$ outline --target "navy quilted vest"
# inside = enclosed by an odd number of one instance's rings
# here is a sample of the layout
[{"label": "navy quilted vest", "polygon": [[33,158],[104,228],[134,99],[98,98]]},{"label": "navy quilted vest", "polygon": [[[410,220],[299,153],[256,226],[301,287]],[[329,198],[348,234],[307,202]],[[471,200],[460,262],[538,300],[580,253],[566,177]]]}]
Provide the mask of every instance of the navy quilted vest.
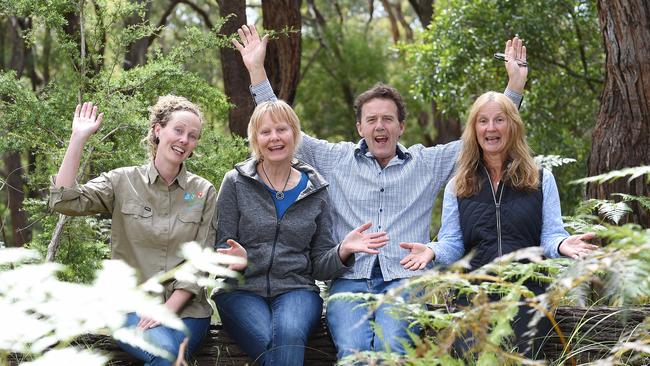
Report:
[{"label": "navy quilted vest", "polygon": [[476,253],[470,262],[472,270],[480,267],[500,256],[526,247],[539,246],[542,226],[542,210],[543,198],[541,186],[542,174],[540,169],[540,185],[536,191],[521,191],[515,190],[501,181],[494,195],[486,169],[481,164],[478,169],[480,189],[479,193],[467,198],[458,198],[458,203],[460,222],[465,248],[465,255],[474,249]]}]

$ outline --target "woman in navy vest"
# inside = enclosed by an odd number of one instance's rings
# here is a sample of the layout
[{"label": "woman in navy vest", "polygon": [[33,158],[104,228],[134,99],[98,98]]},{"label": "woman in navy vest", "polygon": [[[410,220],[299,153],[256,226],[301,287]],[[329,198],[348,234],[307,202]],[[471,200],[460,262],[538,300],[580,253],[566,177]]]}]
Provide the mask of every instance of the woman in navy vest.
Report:
[{"label": "woman in navy vest", "polygon": [[[507,96],[496,92],[487,92],[478,98],[470,110],[466,127],[462,136],[463,146],[457,164],[457,172],[445,188],[441,229],[439,233],[439,241],[428,245],[434,254],[435,262],[443,264],[451,264],[470,252],[475,252],[470,261],[471,270],[478,268],[501,256],[526,247],[541,246],[546,257],[552,258],[564,256],[578,259],[588,254],[597,247],[585,241],[593,238],[595,234],[569,235],[563,228],[558,191],[554,178],[550,171],[538,167],[535,163],[525,137],[525,128],[517,108]],[[530,346],[531,340],[540,339],[533,334],[524,335],[527,330],[529,308],[521,307],[513,325],[516,338],[515,343],[519,351],[529,358],[536,357],[535,351],[541,344]],[[541,284],[529,280],[526,284],[536,295],[546,291]],[[551,324],[540,322],[537,327],[537,334],[543,338]],[[419,266],[418,259],[405,265]]]}]

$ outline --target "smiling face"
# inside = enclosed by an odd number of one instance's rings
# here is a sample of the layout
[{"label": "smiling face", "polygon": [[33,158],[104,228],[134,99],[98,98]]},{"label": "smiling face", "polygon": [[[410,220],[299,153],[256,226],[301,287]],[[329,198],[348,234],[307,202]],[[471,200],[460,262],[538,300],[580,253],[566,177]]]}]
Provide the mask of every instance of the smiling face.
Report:
[{"label": "smiling face", "polygon": [[477,141],[485,157],[502,159],[502,162],[506,160],[508,154],[509,138],[509,120],[499,104],[495,101],[491,100],[484,104],[478,111],[475,127]]},{"label": "smiling face", "polygon": [[262,159],[271,163],[281,163],[285,162],[290,164],[295,150],[295,136],[290,124],[286,121],[274,121],[269,111],[262,116],[256,134],[257,145]]},{"label": "smiling face", "polygon": [[365,103],[361,108],[361,115],[360,120],[356,124],[359,135],[364,138],[368,146],[368,149],[378,162],[382,168],[386,166],[391,159],[396,155],[396,149],[397,143],[404,130],[404,121],[399,121],[397,107],[394,101],[389,99],[375,98]]},{"label": "smiling face", "polygon": [[163,127],[159,124],[155,124],[154,131],[159,140],[155,158],[157,162],[163,162],[179,165],[191,154],[197,145],[201,132],[202,126],[200,118],[192,112],[181,110],[173,112],[167,124]]}]

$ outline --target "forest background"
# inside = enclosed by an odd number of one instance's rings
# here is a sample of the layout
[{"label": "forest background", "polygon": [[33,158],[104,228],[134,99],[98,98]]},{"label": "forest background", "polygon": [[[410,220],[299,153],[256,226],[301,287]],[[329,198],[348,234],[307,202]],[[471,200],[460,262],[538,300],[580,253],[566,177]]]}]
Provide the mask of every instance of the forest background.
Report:
[{"label": "forest background", "polygon": [[[184,95],[204,108],[207,123],[196,156],[189,160],[190,170],[219,185],[223,174],[247,156],[245,129],[253,107],[246,70],[228,40],[242,23],[274,31],[265,66],[277,95],[294,106],[306,132],[331,141],[357,141],[352,104],[356,95],[380,81],[394,85],[403,93],[408,104],[407,128],[401,143],[433,145],[458,139],[465,113],[475,97],[487,90],[503,91],[507,78],[502,62],[495,61],[492,54],[503,51],[505,41],[519,34],[527,46],[530,71],[521,112],[528,128],[528,140],[536,154],[547,156],[547,163],[557,165],[575,158],[575,162],[555,169],[565,216],[609,202],[608,217],[649,227],[647,206],[648,186],[643,177],[600,185],[568,184],[581,177],[650,164],[650,34],[648,5],[642,1],[601,1],[577,0],[519,1],[460,0],[304,1],[107,0],[77,1],[49,0],[0,1],[0,154],[0,245],[36,248],[68,266],[67,279],[88,282],[99,260],[108,256],[108,221],[101,217],[70,219],[49,213],[46,202],[50,176],[55,173],[66,149],[74,106],[82,100],[94,101],[106,115],[105,124],[88,146],[78,181],[85,181],[105,170],[143,163],[147,157],[139,142],[147,130],[147,108],[161,95],[170,93]],[[621,207],[615,204],[626,197],[610,195],[615,191],[637,197]],[[433,234],[437,229],[439,210],[435,210]],[[588,198],[601,199],[594,205]]]}]

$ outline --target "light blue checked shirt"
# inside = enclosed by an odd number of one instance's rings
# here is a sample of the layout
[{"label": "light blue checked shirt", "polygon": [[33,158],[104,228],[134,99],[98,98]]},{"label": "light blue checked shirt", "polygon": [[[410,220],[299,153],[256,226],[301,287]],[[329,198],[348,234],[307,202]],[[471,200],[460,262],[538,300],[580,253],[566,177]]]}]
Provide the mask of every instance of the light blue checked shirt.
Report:
[{"label": "light blue checked shirt", "polygon": [[[334,241],[341,242],[347,233],[368,221],[373,223],[371,230],[387,232],[391,241],[380,250],[378,255],[355,253],[355,265],[341,277],[351,279],[369,279],[375,260],[379,259],[384,281],[421,275],[423,271],[412,271],[404,269],[398,262],[409,253],[398,246],[400,242],[430,243],[429,229],[432,210],[437,193],[452,176],[455,162],[461,147],[460,141],[429,147],[418,144],[407,148],[398,143],[395,157],[383,169],[369,152],[363,139],[356,144],[349,142],[332,143],[303,134],[303,143],[298,147],[297,158],[311,165],[330,183],[329,190],[331,200]],[[268,80],[250,87],[257,103],[276,99]],[[507,90],[506,94],[519,106],[522,96]]]}]

